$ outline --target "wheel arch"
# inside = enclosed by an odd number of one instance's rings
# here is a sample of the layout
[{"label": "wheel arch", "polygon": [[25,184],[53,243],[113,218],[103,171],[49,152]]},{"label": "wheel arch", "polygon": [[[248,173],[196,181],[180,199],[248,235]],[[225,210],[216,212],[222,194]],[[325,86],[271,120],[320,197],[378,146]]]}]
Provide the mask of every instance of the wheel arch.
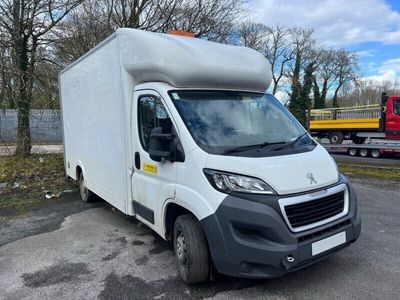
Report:
[{"label": "wheel arch", "polygon": [[174,202],[169,202],[165,207],[163,220],[164,234],[166,240],[171,240],[172,238],[174,227],[175,220],[181,215],[190,214],[194,216],[198,219],[191,211],[184,207]]},{"label": "wheel arch", "polygon": [[173,226],[175,221],[178,216],[185,214],[191,214],[199,221],[205,217],[201,215],[199,210],[194,207],[187,202],[176,199],[170,199],[165,202],[163,209],[163,232],[166,239],[169,240],[171,239],[171,234],[173,231]]},{"label": "wheel arch", "polygon": [[79,180],[79,177],[82,172],[85,178],[86,174],[84,166],[83,168],[83,163],[80,161],[78,161],[75,166],[75,173],[74,171],[75,178],[72,179],[77,180]]}]

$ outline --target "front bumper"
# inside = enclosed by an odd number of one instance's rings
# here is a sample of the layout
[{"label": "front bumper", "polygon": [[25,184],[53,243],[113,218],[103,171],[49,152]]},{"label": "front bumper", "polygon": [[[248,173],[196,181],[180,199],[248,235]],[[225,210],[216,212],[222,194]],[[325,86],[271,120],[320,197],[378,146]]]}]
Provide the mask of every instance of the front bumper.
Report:
[{"label": "front bumper", "polygon": [[[238,277],[261,278],[279,277],[321,260],[330,254],[356,241],[360,234],[361,228],[361,220],[357,208],[357,201],[355,192],[345,177],[341,176],[338,184],[345,183],[349,190],[349,211],[346,216],[319,227],[297,233],[292,232],[284,220],[278,204],[279,196],[258,196],[250,195],[243,199],[244,195],[231,195],[227,196],[215,213],[209,216],[201,221],[209,244],[212,258],[217,271],[223,274]],[[347,242],[313,257],[311,244],[340,232],[345,232]],[[287,257],[293,257],[293,261],[289,262]]]}]

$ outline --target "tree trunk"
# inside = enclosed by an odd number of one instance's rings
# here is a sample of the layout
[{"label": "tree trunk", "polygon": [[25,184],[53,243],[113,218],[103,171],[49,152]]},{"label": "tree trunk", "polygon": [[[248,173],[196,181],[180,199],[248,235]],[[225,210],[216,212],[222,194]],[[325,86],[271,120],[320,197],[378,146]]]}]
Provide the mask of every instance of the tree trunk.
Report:
[{"label": "tree trunk", "polygon": [[17,112],[18,112],[18,135],[17,146],[15,154],[18,156],[26,156],[30,155],[31,147],[30,121],[29,119],[30,111],[30,104],[26,101],[19,101]]},{"label": "tree trunk", "polygon": [[274,84],[272,94],[275,95],[277,91],[278,86],[277,81],[276,83],[274,79],[273,82],[274,80]]},{"label": "tree trunk", "polygon": [[327,92],[328,92],[328,82],[325,80],[323,84],[323,87],[321,93],[321,108],[325,108]]},{"label": "tree trunk", "polygon": [[1,90],[2,94],[2,98],[1,103],[2,109],[5,115],[5,110],[6,110],[8,105],[7,100],[7,85],[6,76],[5,72],[3,72],[2,77],[2,88]]},{"label": "tree trunk", "polygon": [[340,82],[335,90],[333,99],[332,104],[332,105],[334,108],[338,108],[339,107],[338,98],[338,93],[342,85],[342,83],[341,84]]},{"label": "tree trunk", "polygon": [[31,82],[32,78],[29,77],[28,70],[29,63],[28,58],[28,41],[26,37],[21,37],[20,41],[16,42],[18,43],[16,48],[18,53],[15,54],[18,58],[18,66],[19,70],[18,79],[18,91],[17,106],[18,124],[17,145],[15,154],[18,156],[27,156],[30,154],[31,146],[30,121],[29,118],[30,113],[31,93],[29,90],[32,88]]}]

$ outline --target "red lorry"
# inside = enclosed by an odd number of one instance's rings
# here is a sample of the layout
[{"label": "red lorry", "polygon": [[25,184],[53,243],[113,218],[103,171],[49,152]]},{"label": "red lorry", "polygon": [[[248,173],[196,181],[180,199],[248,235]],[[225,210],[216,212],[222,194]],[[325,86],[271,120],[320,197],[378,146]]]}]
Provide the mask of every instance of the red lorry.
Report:
[{"label": "red lorry", "polygon": [[[311,134],[319,138],[329,138],[330,144],[324,145],[328,151],[334,152],[345,151],[351,155],[356,155],[378,157],[386,153],[400,153],[400,96],[387,96],[384,92],[382,95],[381,104],[376,105],[349,107],[343,108],[311,110],[310,130]],[[350,139],[354,143],[342,144],[344,139]]]}]

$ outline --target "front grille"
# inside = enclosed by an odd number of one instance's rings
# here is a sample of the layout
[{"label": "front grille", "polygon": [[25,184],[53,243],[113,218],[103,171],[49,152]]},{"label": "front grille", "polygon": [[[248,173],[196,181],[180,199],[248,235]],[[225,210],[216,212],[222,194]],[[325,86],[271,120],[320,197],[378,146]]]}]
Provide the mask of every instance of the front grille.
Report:
[{"label": "front grille", "polygon": [[284,207],[287,218],[292,228],[297,228],[318,222],[329,218],[339,214],[344,211],[345,197],[345,192],[343,191],[338,193],[321,198],[315,200],[288,205]]},{"label": "front grille", "polygon": [[322,230],[317,231],[313,233],[302,236],[298,238],[299,243],[300,242],[304,242],[321,236],[334,231],[337,231],[342,228],[349,225],[352,222],[349,220],[345,220],[347,221],[340,222],[340,223],[329,227]]}]

